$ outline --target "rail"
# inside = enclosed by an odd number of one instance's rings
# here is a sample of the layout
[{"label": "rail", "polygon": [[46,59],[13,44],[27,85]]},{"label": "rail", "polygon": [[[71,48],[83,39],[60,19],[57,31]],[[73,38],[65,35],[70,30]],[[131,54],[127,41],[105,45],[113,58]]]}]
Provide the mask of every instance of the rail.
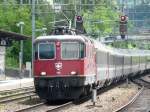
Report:
[{"label": "rail", "polygon": [[[150,82],[146,80],[143,79],[143,77],[141,77],[137,79],[132,79],[132,82],[138,85],[138,86],[142,87],[139,91],[131,100],[121,107],[117,109],[114,111],[112,112],[120,112],[126,109],[135,102],[144,91],[145,89],[149,89],[150,87]],[[145,77],[145,76],[144,75],[144,77]]]},{"label": "rail", "polygon": [[137,94],[127,103],[121,107],[117,109],[114,111],[112,112],[119,112],[125,109],[130,105],[133,104],[143,91],[144,89],[144,85]]}]

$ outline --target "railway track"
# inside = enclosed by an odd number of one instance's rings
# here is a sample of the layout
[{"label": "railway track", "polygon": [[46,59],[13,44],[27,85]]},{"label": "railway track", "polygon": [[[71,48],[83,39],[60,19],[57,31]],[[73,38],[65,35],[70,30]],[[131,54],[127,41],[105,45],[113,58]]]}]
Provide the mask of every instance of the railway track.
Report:
[{"label": "railway track", "polygon": [[43,112],[57,112],[63,109],[65,109],[75,105],[76,104],[77,104],[81,103],[90,99],[91,95],[90,95],[83,97],[80,99],[73,101],[72,101],[65,103],[60,104],[62,105],[58,104],[52,105],[54,104],[50,105],[46,103],[48,102],[44,102],[33,105],[29,107],[14,111],[17,112],[30,112],[34,110],[36,112],[36,110],[39,111],[41,110]]},{"label": "railway track", "polygon": [[27,87],[15,89],[10,90],[0,91],[0,95],[2,95],[14,93],[22,91],[25,91],[30,90],[34,88],[32,85],[31,87]]},{"label": "railway track", "polygon": [[6,103],[18,100],[23,99],[34,96],[36,96],[35,91],[33,88],[21,88],[19,89],[12,90],[8,91],[5,91],[1,93],[0,102],[0,104],[5,103]]},{"label": "railway track", "polygon": [[68,108],[74,105],[73,102],[69,102],[67,103],[66,103],[55,108],[50,109],[45,112],[57,112],[66,108]]},{"label": "railway track", "polygon": [[138,85],[140,86],[144,86],[146,88],[150,89],[150,81],[148,81],[144,79],[142,77],[137,79],[132,79],[132,83],[133,82]]},{"label": "railway track", "polygon": [[30,112],[34,110],[36,112],[36,111],[40,111],[40,110],[44,112],[57,112],[63,109],[68,108],[69,108],[69,107],[74,105],[73,102],[69,102],[59,105],[54,105],[56,106],[51,105],[51,106],[46,104],[45,102],[41,103],[40,103],[29,107],[18,110],[14,111],[17,112]]},{"label": "railway track", "polygon": [[[29,112],[33,110],[34,109],[35,111],[36,108],[45,108],[45,104],[44,102],[40,103],[39,103],[26,108],[21,109],[14,111],[17,112],[27,112],[28,111]],[[44,106],[44,107],[43,107],[43,106]]]},{"label": "railway track", "polygon": [[[34,105],[31,106],[23,109],[17,110],[14,112],[30,112],[34,110],[36,112],[36,111],[45,112],[57,112],[63,110],[64,110],[71,107],[72,106],[77,105],[75,104],[80,104],[89,100],[91,100],[91,94],[87,96],[85,96],[77,100],[61,104],[62,105],[47,105],[47,103],[45,102]],[[117,84],[114,84],[110,86],[103,88],[100,89],[97,93],[98,95],[103,93],[119,85],[123,83],[124,82],[121,82]]]},{"label": "railway track", "polygon": [[141,88],[137,94],[128,102],[124,105],[113,112],[150,112],[150,82],[146,80],[143,79],[145,78],[138,78],[140,79],[131,80],[136,84],[138,84]]}]

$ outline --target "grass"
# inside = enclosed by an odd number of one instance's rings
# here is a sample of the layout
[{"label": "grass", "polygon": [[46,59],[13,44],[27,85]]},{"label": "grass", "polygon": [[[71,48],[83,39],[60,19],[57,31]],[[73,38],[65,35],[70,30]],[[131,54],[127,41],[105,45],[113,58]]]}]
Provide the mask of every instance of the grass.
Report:
[{"label": "grass", "polygon": [[5,62],[6,66],[6,67],[11,68],[19,68],[19,63],[18,59],[11,57],[6,57],[6,64]]}]

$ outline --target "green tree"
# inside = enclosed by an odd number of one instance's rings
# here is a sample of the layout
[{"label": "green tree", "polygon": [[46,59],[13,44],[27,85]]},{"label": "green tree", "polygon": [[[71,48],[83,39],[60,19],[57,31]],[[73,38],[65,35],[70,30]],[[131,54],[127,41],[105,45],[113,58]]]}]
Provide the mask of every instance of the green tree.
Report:
[{"label": "green tree", "polygon": [[85,21],[84,25],[86,29],[86,31],[93,34],[94,33],[100,32],[104,34],[108,34],[113,33],[115,29],[114,29],[116,26],[119,17],[119,13],[116,10],[117,5],[115,1],[114,3],[114,0],[111,1],[111,3],[107,0],[99,0],[101,1],[96,1],[95,0],[96,4],[101,4],[97,6],[95,6],[93,11],[85,11],[84,14],[84,21]]},{"label": "green tree", "polygon": [[[21,6],[14,4],[15,3],[11,1],[6,4],[0,4],[1,5],[0,10],[0,29],[3,29],[9,31],[20,33],[20,27],[19,29],[16,25],[19,21],[23,21],[25,23],[23,33],[25,35],[31,36],[31,7],[29,6]],[[11,47],[7,48],[6,63],[6,65],[11,66],[18,67],[18,62],[20,47],[20,43],[18,42],[13,42],[13,45]],[[31,61],[31,39],[24,41],[24,62],[29,61]],[[41,28],[43,25],[42,21],[40,19],[36,19],[36,26],[37,28]]]}]

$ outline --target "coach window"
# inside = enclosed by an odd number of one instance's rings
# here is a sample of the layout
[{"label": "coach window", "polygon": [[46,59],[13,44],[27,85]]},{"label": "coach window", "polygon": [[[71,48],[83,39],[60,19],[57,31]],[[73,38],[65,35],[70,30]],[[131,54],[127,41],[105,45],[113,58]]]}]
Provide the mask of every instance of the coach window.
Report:
[{"label": "coach window", "polygon": [[40,43],[39,46],[39,59],[53,59],[55,56],[55,48],[54,43]]}]

